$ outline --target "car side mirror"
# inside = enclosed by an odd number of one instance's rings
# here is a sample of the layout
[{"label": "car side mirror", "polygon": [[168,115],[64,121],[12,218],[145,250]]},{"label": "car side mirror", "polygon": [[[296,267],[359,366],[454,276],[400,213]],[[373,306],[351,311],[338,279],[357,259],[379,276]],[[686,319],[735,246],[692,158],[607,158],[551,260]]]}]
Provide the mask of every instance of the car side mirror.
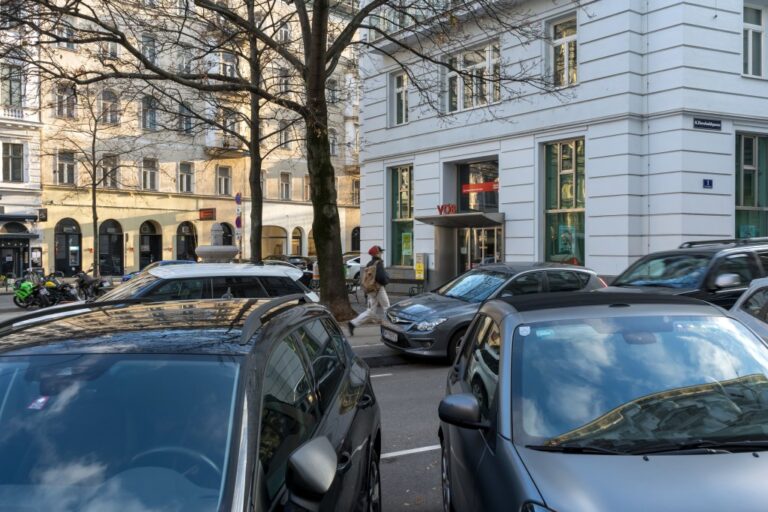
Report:
[{"label": "car side mirror", "polygon": [[740,275],[731,273],[722,274],[717,277],[714,284],[715,288],[719,289],[735,287],[741,285],[742,280]]},{"label": "car side mirror", "polygon": [[490,427],[489,422],[481,420],[480,405],[477,399],[473,394],[467,393],[447,395],[439,404],[438,412],[440,420],[451,425],[463,428],[472,429],[485,429]]},{"label": "car side mirror", "polygon": [[334,449],[327,437],[321,436],[304,443],[291,454],[288,460],[286,476],[286,483],[289,493],[289,502],[302,509],[314,512],[319,510],[321,500],[331,487],[336,476],[338,460]]}]

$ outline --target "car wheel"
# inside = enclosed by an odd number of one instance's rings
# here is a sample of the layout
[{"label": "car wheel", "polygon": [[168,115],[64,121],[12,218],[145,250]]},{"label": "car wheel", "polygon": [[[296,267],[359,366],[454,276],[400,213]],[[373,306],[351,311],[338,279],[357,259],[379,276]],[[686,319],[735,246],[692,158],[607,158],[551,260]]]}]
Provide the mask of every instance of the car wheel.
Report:
[{"label": "car wheel", "polygon": [[446,356],[449,364],[453,364],[456,358],[457,353],[463,337],[466,333],[466,327],[458,331],[452,336],[447,348],[447,352]]},{"label": "car wheel", "polygon": [[441,476],[442,492],[443,512],[453,512],[452,498],[449,471],[449,450],[446,444],[445,439],[441,443]]},{"label": "car wheel", "polygon": [[379,464],[380,458],[378,453],[374,451],[372,454],[369,464],[368,479],[368,486],[367,493],[368,497],[367,502],[367,512],[381,512],[382,508],[381,499],[381,480]]}]

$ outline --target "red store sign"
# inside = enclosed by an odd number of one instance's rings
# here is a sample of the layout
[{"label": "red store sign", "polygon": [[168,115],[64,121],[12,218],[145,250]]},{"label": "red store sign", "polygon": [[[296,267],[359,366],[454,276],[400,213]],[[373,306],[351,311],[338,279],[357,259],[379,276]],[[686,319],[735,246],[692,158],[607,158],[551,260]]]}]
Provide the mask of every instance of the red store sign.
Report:
[{"label": "red store sign", "polygon": [[445,204],[439,205],[437,206],[438,214],[440,215],[444,215],[453,214],[457,213],[457,206],[458,205],[449,203],[450,204]]},{"label": "red store sign", "polygon": [[493,181],[491,182],[476,183],[466,184],[462,185],[462,193],[466,194],[473,193],[491,192],[498,191],[499,187],[498,181]]}]

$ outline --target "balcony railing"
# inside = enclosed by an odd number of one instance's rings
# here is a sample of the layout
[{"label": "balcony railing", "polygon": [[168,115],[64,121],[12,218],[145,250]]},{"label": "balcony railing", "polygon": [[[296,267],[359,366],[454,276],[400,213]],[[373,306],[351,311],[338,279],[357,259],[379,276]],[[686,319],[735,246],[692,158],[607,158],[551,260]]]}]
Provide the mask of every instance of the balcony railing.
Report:
[{"label": "balcony railing", "polygon": [[206,134],[205,147],[206,151],[209,155],[216,156],[234,157],[239,156],[246,156],[245,147],[241,139],[234,136],[211,130]]},{"label": "balcony railing", "polygon": [[24,119],[24,108],[15,106],[6,106],[8,105],[0,107],[0,112],[2,112],[2,116],[5,118],[17,119],[22,120]]}]

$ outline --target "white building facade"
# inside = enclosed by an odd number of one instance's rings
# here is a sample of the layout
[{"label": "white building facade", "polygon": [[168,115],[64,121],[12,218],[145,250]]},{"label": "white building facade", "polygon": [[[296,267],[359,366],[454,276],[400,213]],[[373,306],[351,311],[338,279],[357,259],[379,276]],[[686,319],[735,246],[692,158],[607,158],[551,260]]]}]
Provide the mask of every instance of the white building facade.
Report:
[{"label": "white building facade", "polygon": [[598,0],[578,3],[535,0],[521,3],[548,36],[525,45],[507,33],[476,35],[456,61],[491,73],[495,65],[522,63],[548,71],[557,86],[556,93],[523,87],[515,98],[489,84],[484,89],[460,87],[453,74],[444,72],[442,112],[423,104],[393,59],[372,51],[360,62],[365,87],[361,106],[362,248],[378,243],[387,249],[387,266],[410,278],[416,253],[427,254],[430,283],[440,282],[481,263],[493,261],[558,261],[585,265],[607,275],[617,274],[640,256],[694,239],[768,236],[768,53],[766,46],[768,1]]}]

